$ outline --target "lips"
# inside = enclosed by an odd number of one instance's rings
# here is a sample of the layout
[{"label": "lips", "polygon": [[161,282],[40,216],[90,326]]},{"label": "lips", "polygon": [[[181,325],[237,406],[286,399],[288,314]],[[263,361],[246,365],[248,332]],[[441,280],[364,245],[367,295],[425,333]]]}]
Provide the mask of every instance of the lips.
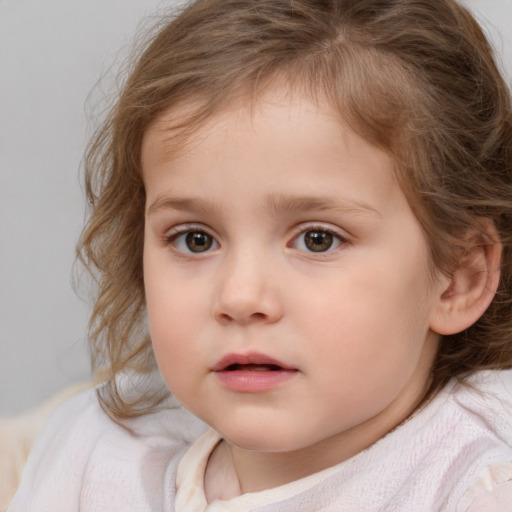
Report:
[{"label": "lips", "polygon": [[296,369],[278,360],[263,354],[257,353],[251,353],[247,354],[230,354],[221,359],[213,368],[212,370],[216,372],[223,371],[238,371],[242,370],[251,371],[265,370],[269,371],[288,370],[296,370]]},{"label": "lips", "polygon": [[222,385],[232,391],[243,393],[261,393],[273,390],[280,387],[298,374],[298,369],[292,367],[278,360],[263,354],[255,353],[247,354],[230,354],[220,360],[211,370]]}]

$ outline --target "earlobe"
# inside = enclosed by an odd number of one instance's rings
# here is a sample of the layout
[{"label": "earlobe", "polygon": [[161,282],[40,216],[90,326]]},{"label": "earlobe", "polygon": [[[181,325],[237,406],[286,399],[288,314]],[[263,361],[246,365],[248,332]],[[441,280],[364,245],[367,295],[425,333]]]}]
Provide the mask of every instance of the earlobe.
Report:
[{"label": "earlobe", "polygon": [[475,323],[483,314],[492,302],[499,284],[502,247],[494,223],[488,219],[482,219],[481,224],[482,230],[472,230],[465,236],[466,249],[459,259],[457,266],[451,277],[448,286],[442,289],[437,305],[431,317],[430,328],[435,332],[442,335],[450,335],[463,331]]}]

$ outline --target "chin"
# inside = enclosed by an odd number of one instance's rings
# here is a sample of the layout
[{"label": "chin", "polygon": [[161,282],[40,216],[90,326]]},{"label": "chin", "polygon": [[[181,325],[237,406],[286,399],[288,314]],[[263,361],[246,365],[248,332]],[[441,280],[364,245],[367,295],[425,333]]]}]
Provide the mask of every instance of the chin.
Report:
[{"label": "chin", "polygon": [[253,425],[234,425],[213,427],[228,443],[241,449],[245,450],[272,453],[278,453],[291,452],[305,448],[313,444],[307,439],[297,436],[296,429],[292,429],[278,426],[270,423],[266,425],[264,421],[261,421]]}]

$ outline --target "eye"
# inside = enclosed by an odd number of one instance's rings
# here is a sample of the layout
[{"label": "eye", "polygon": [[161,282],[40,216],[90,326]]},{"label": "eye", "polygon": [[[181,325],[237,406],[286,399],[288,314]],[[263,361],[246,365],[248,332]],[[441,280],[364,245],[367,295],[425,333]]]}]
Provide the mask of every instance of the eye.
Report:
[{"label": "eye", "polygon": [[168,237],[168,241],[180,252],[192,254],[197,254],[209,251],[209,250],[218,248],[218,242],[209,234],[204,231],[198,230],[188,230],[190,231],[179,232]]},{"label": "eye", "polygon": [[303,232],[294,240],[293,245],[296,248],[304,251],[317,253],[328,252],[340,246],[344,240],[338,235],[326,229],[310,229]]}]

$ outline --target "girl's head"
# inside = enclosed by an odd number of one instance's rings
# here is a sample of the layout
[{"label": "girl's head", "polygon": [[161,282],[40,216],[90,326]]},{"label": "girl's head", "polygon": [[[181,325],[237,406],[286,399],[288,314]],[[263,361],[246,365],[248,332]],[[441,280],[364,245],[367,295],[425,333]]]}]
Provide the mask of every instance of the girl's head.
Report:
[{"label": "girl's head", "polygon": [[[222,125],[229,113],[252,109],[257,128],[262,106],[281,102],[290,106],[302,102],[340,124],[340,137],[346,133],[390,161],[390,168],[426,240],[429,286],[447,279],[449,283],[443,296],[450,314],[457,309],[465,310],[472,297],[463,290],[491,287],[486,301],[474,301],[474,322],[447,327],[439,320],[436,333],[442,335],[427,369],[430,394],[454,376],[466,376],[481,368],[502,368],[512,365],[512,270],[511,266],[512,196],[512,117],[509,93],[495,65],[490,47],[470,13],[451,0],[340,0],[336,1],[290,0],[200,0],[185,8],[175,20],[166,20],[140,54],[107,121],[90,147],[86,163],[87,190],[92,212],[81,242],[80,255],[98,280],[99,292],[90,326],[95,366],[110,368],[110,384],[102,398],[114,416],[130,415],[144,410],[142,399],[128,405],[116,392],[114,376],[121,370],[150,371],[155,364],[147,327],[143,264],[147,177],[142,162],[143,141],[158,131],[171,161],[201,147],[217,121]],[[495,260],[501,242],[501,277],[496,296],[487,310],[497,269],[477,273],[478,254]],[[490,282],[473,276],[491,275]],[[369,324],[376,311],[367,311]]]}]

